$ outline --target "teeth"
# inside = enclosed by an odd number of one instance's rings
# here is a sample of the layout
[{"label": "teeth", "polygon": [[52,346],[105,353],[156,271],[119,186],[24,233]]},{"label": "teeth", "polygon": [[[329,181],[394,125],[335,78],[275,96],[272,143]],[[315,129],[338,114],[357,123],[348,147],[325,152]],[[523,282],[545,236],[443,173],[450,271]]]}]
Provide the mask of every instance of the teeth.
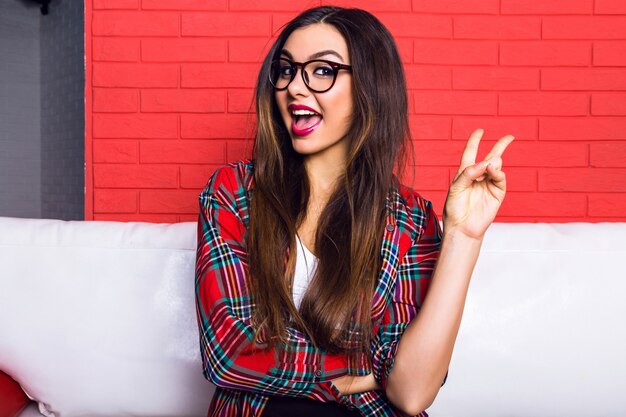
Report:
[{"label": "teeth", "polygon": [[315,112],[310,111],[306,110],[294,110],[293,109],[292,114],[296,116],[309,115],[317,115],[317,113]]}]

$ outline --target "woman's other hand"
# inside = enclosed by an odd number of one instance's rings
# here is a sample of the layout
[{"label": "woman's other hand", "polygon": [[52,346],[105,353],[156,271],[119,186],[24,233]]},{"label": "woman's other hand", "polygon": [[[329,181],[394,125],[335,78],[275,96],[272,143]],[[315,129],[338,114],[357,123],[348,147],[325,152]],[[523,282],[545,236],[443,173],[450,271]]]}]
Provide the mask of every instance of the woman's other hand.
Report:
[{"label": "woman's other hand", "polygon": [[353,394],[380,389],[380,387],[377,383],[372,373],[365,376],[357,376],[347,375],[331,380],[332,384],[344,395]]},{"label": "woman's other hand", "polygon": [[481,137],[484,133],[483,129],[477,129],[470,135],[462,156],[459,168],[450,186],[446,200],[443,215],[444,233],[459,232],[473,239],[481,240],[488,227],[493,221],[505,196],[506,190],[506,179],[502,167],[502,155],[506,148],[515,138],[511,135],[507,135],[501,138],[493,147],[482,162],[476,163],[476,158]]}]

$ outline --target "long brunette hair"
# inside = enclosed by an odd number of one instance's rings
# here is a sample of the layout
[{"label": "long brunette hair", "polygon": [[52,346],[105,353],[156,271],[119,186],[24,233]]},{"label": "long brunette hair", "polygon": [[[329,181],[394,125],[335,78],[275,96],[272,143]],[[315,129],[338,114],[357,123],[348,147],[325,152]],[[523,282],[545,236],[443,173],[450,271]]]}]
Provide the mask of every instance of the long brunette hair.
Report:
[{"label": "long brunette hair", "polygon": [[[408,121],[406,83],[400,58],[393,37],[377,18],[364,10],[333,7],[317,7],[303,12],[284,27],[264,60],[256,85],[257,131],[253,151],[255,160],[248,240],[248,264],[255,311],[253,316],[258,340],[277,346],[286,340],[288,325],[306,333],[317,346],[331,353],[346,352],[352,354],[368,352],[372,334],[371,303],[381,265],[380,253],[385,222],[386,199],[394,178],[394,166],[403,167],[410,136]],[[293,150],[287,129],[281,117],[269,79],[270,62],[278,57],[289,35],[299,28],[318,23],[330,24],[342,34],[348,46],[352,71],[354,111],[351,125],[346,138],[349,150],[345,171],[320,216],[315,238],[315,252],[319,260],[315,274],[308,287],[298,310],[293,302],[291,288],[295,266],[296,232],[305,217],[310,191],[302,156]]]}]

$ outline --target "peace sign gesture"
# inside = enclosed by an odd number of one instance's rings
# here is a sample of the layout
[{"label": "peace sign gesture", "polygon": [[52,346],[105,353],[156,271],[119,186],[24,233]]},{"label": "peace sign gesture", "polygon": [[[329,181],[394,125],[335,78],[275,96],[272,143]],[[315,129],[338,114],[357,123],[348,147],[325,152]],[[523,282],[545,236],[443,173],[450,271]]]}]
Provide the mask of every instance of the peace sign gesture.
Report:
[{"label": "peace sign gesture", "polygon": [[493,147],[484,160],[477,164],[475,161],[480,140],[484,132],[482,129],[477,129],[470,135],[461,159],[459,168],[450,186],[446,200],[443,214],[444,232],[455,230],[475,239],[482,239],[487,229],[494,219],[506,193],[506,181],[504,172],[502,170],[502,154],[507,147],[515,138],[511,135],[507,135],[501,138]]}]

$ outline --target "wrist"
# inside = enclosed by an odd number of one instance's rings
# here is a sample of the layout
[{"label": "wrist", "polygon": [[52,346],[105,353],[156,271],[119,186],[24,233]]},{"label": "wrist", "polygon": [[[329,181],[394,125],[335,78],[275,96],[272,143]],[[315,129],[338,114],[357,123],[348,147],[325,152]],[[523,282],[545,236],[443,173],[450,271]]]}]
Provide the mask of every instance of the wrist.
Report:
[{"label": "wrist", "polygon": [[456,227],[446,227],[444,223],[442,239],[455,242],[455,243],[471,245],[481,245],[485,235],[469,235]]}]

